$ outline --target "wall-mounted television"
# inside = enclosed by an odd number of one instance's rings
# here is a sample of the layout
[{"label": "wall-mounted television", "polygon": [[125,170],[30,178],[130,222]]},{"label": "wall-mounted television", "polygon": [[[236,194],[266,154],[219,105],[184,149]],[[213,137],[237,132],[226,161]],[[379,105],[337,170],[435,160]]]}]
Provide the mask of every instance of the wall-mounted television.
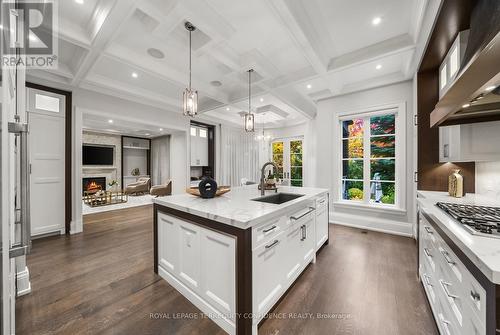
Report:
[{"label": "wall-mounted television", "polygon": [[82,165],[105,166],[112,166],[114,163],[114,147],[110,146],[105,146],[85,145],[84,143],[82,153]]}]

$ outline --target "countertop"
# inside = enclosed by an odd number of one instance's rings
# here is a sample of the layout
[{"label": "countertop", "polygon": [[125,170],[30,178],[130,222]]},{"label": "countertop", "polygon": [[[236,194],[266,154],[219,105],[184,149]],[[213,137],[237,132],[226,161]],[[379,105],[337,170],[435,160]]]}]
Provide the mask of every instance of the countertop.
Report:
[{"label": "countertop", "polygon": [[500,207],[499,203],[493,199],[484,196],[473,194],[468,194],[463,198],[455,198],[450,196],[445,192],[418,191],[418,198],[417,200],[421,210],[430,215],[441,228],[464,253],[483,273],[490,281],[496,284],[500,284],[500,239],[496,238],[474,235],[465,230],[460,224],[435,205],[438,202],[446,202],[472,205]]},{"label": "countertop", "polygon": [[[246,229],[266,221],[270,218],[285,214],[290,211],[297,210],[307,202],[317,197],[328,193],[327,189],[301,187],[279,187],[277,192],[284,193],[303,194],[304,196],[285,203],[280,205],[259,202],[250,200],[261,197],[260,191],[257,189],[257,185],[248,185],[250,186],[235,187],[229,192],[219,197],[211,199],[203,199],[199,197],[188,194],[182,194],[156,198],[153,202],[159,205],[178,210],[243,229]],[[274,194],[274,191],[266,191],[266,195]]]}]

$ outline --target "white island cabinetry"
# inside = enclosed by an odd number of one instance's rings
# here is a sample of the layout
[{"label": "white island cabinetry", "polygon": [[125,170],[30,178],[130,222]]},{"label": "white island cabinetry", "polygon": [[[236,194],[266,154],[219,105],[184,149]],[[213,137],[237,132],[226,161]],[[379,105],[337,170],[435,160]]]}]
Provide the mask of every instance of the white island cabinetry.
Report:
[{"label": "white island cabinetry", "polygon": [[[286,192],[303,193],[299,198],[280,205],[257,202],[251,199],[259,197],[256,191],[243,188],[231,191],[225,199],[201,199],[186,195],[169,197],[155,201],[155,271],[229,334],[257,334],[257,325],[310,263],[316,261],[316,252],[320,245],[328,241],[328,217],[321,211],[318,217],[319,204],[327,197],[326,190],[289,187]],[[190,202],[184,211],[179,207],[180,202]],[[241,206],[247,206],[248,213],[253,213],[251,217],[242,212]],[[322,233],[318,235],[317,228],[326,223],[326,239],[324,235],[325,227],[321,227]],[[221,213],[225,210],[230,210],[233,215]],[[235,218],[236,213],[247,219]]]}]

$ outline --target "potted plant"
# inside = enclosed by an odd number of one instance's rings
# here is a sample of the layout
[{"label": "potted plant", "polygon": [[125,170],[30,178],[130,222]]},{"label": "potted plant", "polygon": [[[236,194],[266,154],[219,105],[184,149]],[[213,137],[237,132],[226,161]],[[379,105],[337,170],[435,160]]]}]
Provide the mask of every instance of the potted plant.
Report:
[{"label": "potted plant", "polygon": [[273,187],[276,185],[276,175],[270,171],[269,170],[269,174],[266,180],[266,184]]}]

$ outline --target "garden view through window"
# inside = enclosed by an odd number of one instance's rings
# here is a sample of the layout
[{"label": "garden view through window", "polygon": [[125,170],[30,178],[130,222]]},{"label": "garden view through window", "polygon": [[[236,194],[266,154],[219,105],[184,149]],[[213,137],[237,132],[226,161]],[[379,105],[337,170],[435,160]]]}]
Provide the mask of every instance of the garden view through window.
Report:
[{"label": "garden view through window", "polygon": [[342,199],[367,203],[377,203],[394,205],[396,197],[396,184],[395,180],[396,162],[395,154],[396,140],[395,114],[387,114],[341,121],[342,127]]}]

